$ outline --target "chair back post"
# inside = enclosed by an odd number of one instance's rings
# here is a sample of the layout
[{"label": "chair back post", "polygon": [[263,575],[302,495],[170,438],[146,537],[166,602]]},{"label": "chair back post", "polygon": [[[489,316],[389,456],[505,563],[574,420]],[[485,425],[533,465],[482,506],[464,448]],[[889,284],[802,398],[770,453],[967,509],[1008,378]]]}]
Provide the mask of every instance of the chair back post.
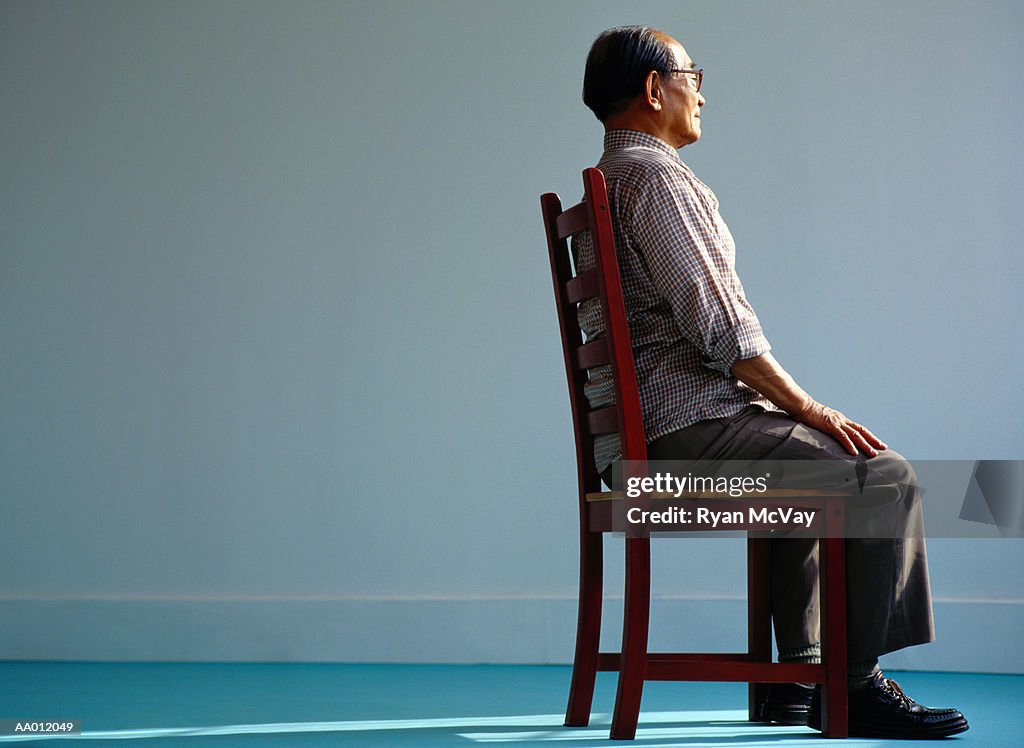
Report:
[{"label": "chair back post", "polygon": [[[573,419],[580,490],[581,511],[585,511],[585,493],[599,491],[601,486],[594,462],[594,434],[589,417],[593,414],[584,392],[588,374],[578,359],[583,342],[579,324],[577,304],[580,300],[597,297],[605,325],[604,339],[607,346],[607,362],[611,369],[615,404],[614,413],[621,446],[621,458],[635,469],[646,470],[646,443],[631,341],[623,296],[610,208],[604,176],[599,169],[591,167],[583,171],[584,196],[581,202],[563,210],[559,197],[553,193],[543,194],[541,199]],[[592,271],[574,274],[568,239],[571,235],[584,230],[588,231],[592,242],[595,265]]]},{"label": "chair back post", "polygon": [[599,169],[591,167],[583,171],[585,201],[590,207],[591,224],[590,228],[594,251],[601,307],[610,348],[610,362],[618,411],[619,431],[623,461],[646,462],[646,442],[632,347],[625,307],[606,185],[603,174]]}]

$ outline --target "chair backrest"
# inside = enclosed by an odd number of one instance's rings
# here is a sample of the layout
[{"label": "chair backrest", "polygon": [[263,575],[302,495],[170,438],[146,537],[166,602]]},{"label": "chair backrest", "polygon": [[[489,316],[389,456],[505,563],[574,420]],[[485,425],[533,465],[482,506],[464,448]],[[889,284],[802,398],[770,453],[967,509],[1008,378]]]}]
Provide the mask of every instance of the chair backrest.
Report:
[{"label": "chair backrest", "polygon": [[[573,419],[582,500],[586,493],[600,491],[601,484],[594,460],[594,438],[601,434],[618,432],[624,461],[646,461],[646,442],[631,342],[624,303],[610,211],[604,175],[597,167],[583,170],[584,199],[563,211],[559,197],[553,193],[542,194],[541,202],[546,232]],[[589,369],[610,364],[615,404],[592,410],[584,391]],[[592,298],[598,299],[605,326],[605,336],[584,343],[578,319],[578,304]],[[590,231],[595,267],[584,272],[574,273],[568,238],[581,231]]]}]

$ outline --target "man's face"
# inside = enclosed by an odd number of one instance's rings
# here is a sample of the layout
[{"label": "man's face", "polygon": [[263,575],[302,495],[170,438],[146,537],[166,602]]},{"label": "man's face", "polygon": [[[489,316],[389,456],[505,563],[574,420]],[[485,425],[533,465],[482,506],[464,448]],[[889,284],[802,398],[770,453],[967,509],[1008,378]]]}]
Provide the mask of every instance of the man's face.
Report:
[{"label": "man's face", "polygon": [[[697,141],[701,135],[700,109],[705,103],[704,97],[695,90],[696,82],[695,76],[675,72],[662,82],[663,111],[667,132],[673,139],[672,145],[679,148]],[[666,36],[665,40],[673,51],[675,60],[674,69],[693,69],[695,64],[678,41]]]}]

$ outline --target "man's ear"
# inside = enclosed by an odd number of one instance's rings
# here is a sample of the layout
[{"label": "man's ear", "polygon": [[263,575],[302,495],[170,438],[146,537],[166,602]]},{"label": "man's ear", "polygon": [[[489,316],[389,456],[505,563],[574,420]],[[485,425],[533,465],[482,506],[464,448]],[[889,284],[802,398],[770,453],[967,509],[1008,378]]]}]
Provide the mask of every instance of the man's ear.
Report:
[{"label": "man's ear", "polygon": [[657,111],[662,110],[661,78],[657,72],[652,70],[645,79],[645,100],[648,106]]}]

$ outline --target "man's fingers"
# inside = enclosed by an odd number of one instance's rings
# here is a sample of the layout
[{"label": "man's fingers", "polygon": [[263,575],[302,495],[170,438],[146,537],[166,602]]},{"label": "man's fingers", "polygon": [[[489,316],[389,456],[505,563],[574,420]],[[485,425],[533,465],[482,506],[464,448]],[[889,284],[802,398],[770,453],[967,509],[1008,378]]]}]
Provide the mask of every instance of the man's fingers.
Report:
[{"label": "man's fingers", "polygon": [[846,451],[855,456],[862,452],[871,457],[877,456],[879,450],[887,449],[887,445],[875,436],[865,427],[847,418],[840,412],[819,404],[817,413],[819,428],[833,435]]},{"label": "man's fingers", "polygon": [[848,422],[861,434],[868,444],[877,449],[886,450],[888,446],[883,442],[864,426],[858,423],[851,421]]},{"label": "man's fingers", "polygon": [[872,457],[877,456],[878,452],[868,441],[861,432],[856,429],[851,427],[850,432],[850,437],[859,450]]},{"label": "man's fingers", "polygon": [[874,445],[870,443],[862,432],[864,429],[853,422],[847,421],[844,425],[847,434],[857,449],[871,457],[877,456],[878,452]]},{"label": "man's fingers", "polygon": [[833,433],[842,446],[852,455],[857,455],[858,451],[856,446],[842,424],[836,424]]},{"label": "man's fingers", "polygon": [[862,432],[871,444],[877,448],[883,450],[887,449],[887,445],[867,429],[862,427]]}]

